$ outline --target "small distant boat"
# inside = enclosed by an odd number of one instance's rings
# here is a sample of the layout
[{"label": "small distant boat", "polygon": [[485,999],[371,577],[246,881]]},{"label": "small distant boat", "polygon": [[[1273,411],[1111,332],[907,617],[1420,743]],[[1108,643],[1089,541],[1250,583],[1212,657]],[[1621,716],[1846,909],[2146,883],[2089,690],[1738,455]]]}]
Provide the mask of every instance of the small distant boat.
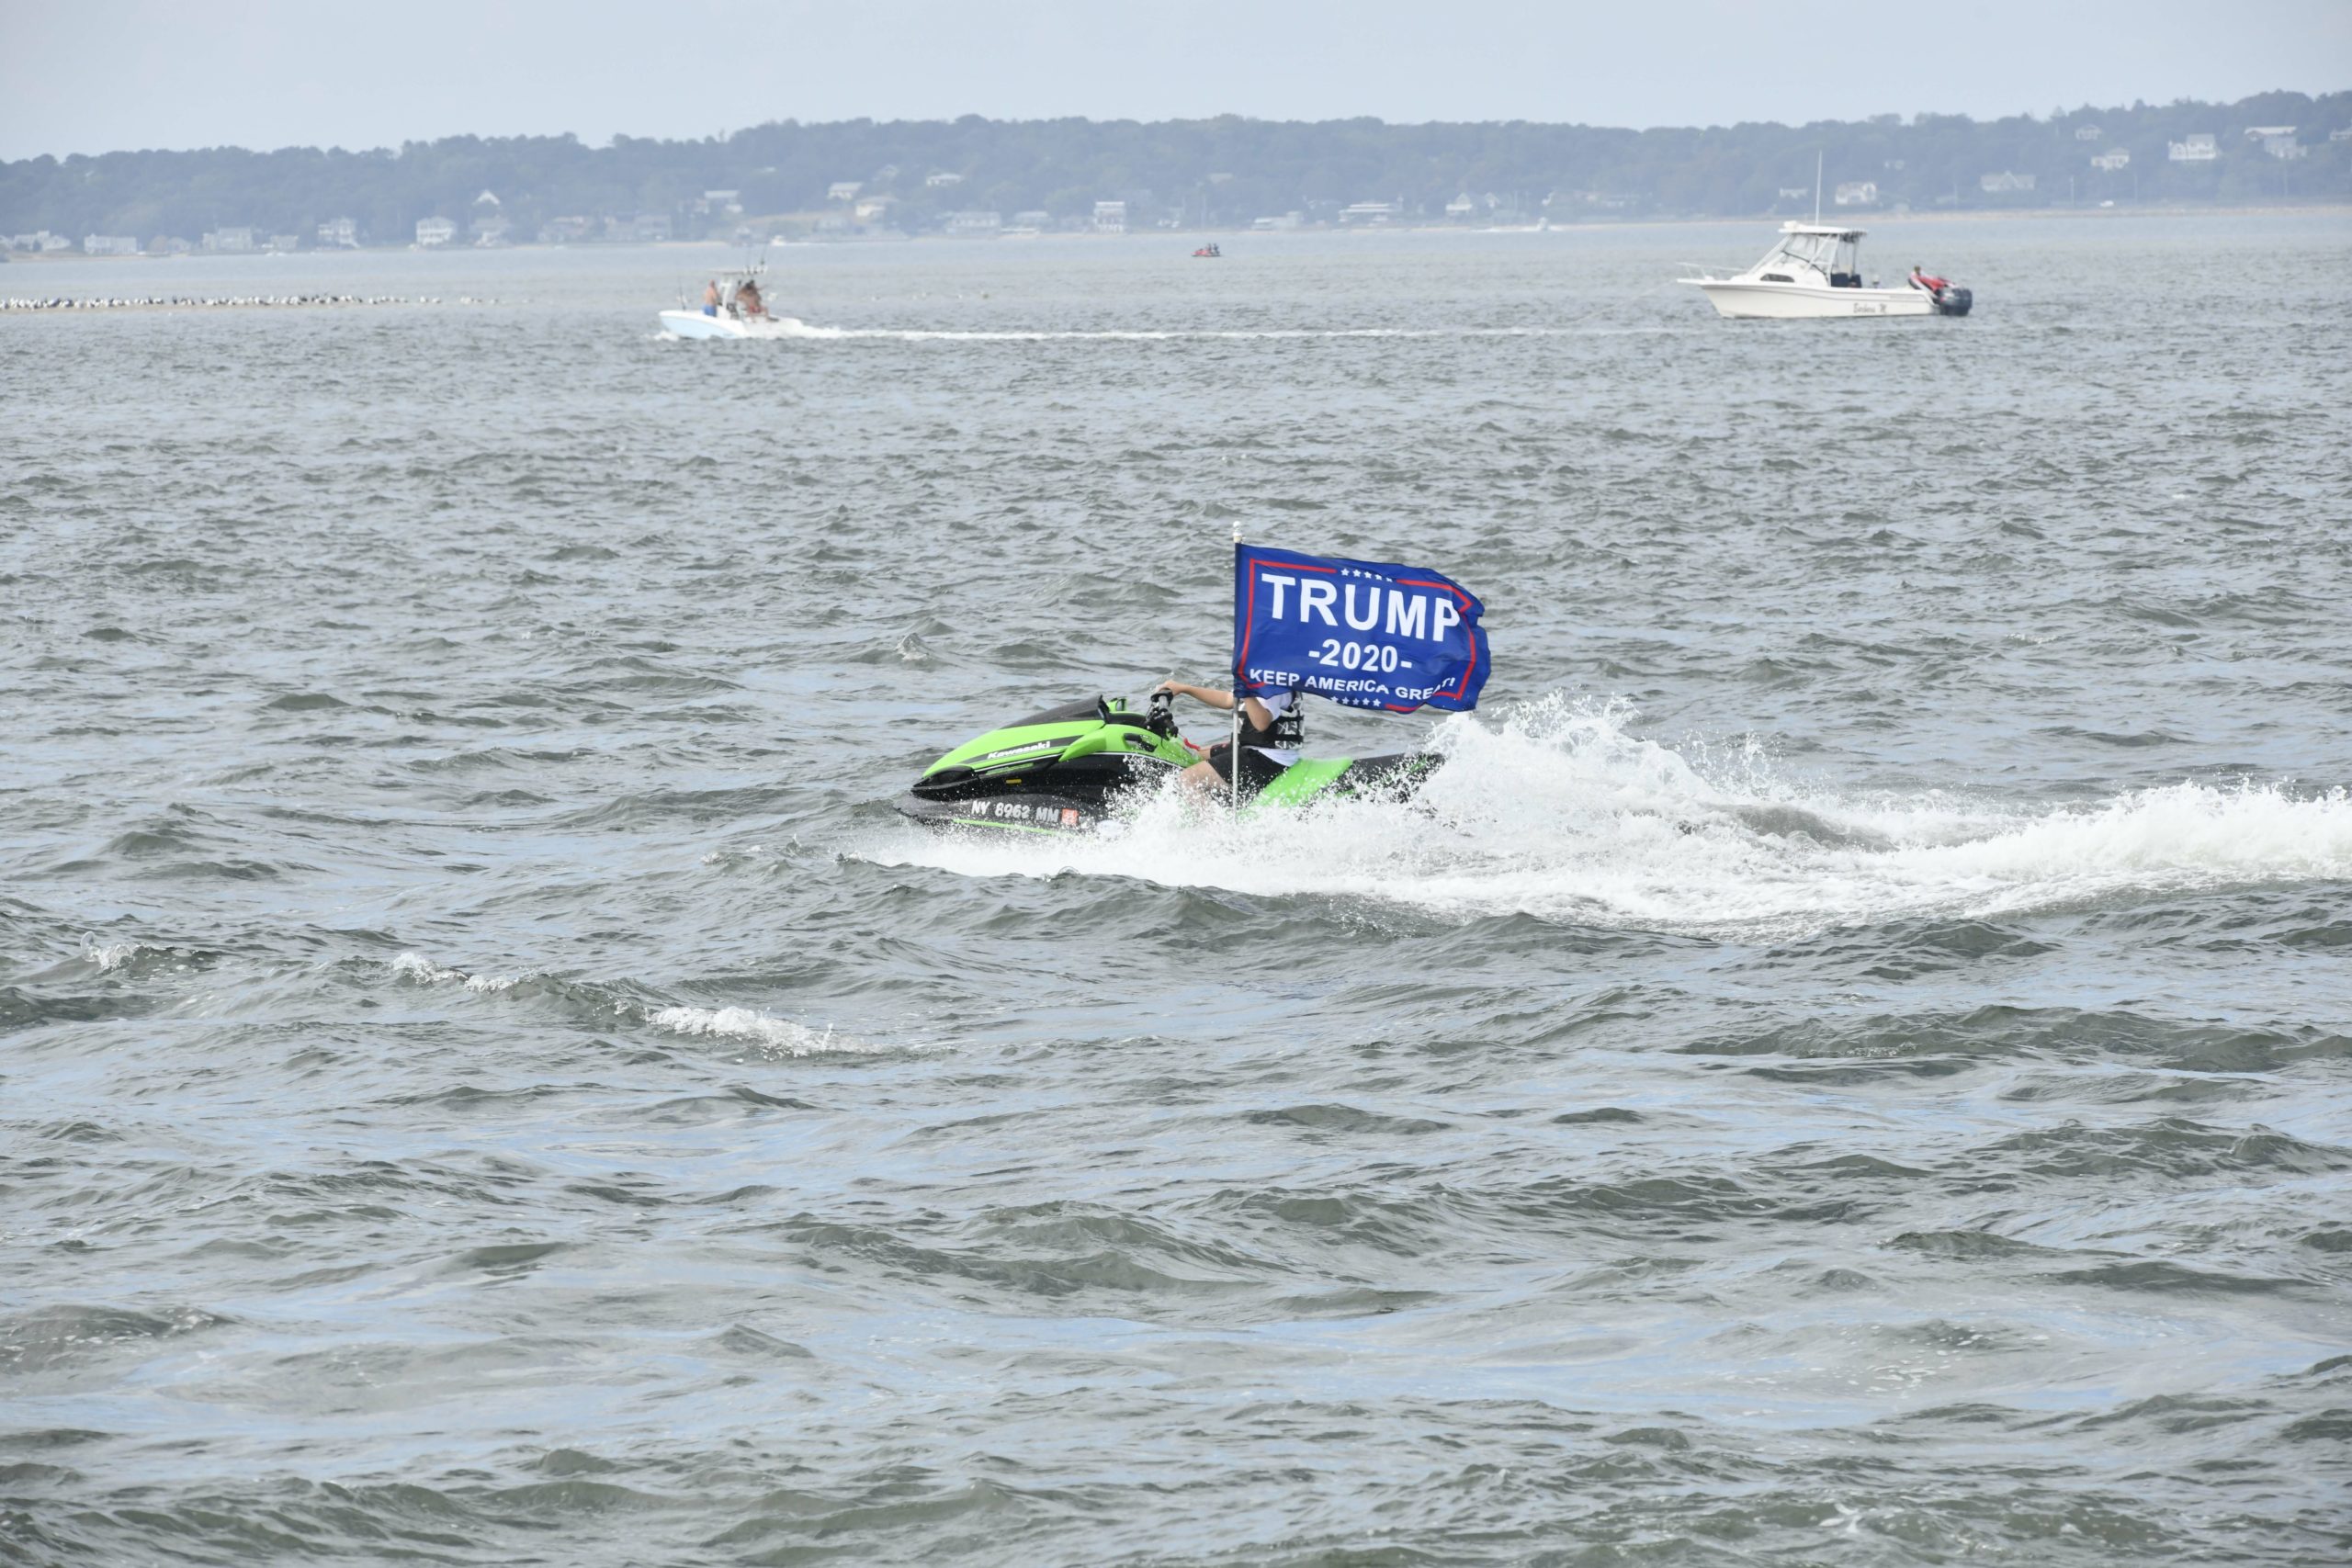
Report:
[{"label": "small distant boat", "polygon": [[1706,273],[1679,280],[1701,288],[1722,317],[1805,319],[1945,315],[1967,316],[1973,302],[1972,290],[1917,272],[1900,287],[1888,288],[1864,280],[1859,254],[1864,230],[1792,221],[1782,224],[1780,240],[1760,260],[1744,272],[1725,276]]},{"label": "small distant boat", "polygon": [[1221,258],[1222,254],[1220,246],[1212,242],[1198,248],[1191,254],[1195,258]]},{"label": "small distant boat", "polygon": [[766,269],[763,262],[721,273],[710,282],[717,299],[709,299],[709,290],[699,308],[683,297],[679,308],[659,312],[662,328],[674,337],[696,339],[733,339],[802,336],[805,323],[796,318],[769,313],[758,283]]}]

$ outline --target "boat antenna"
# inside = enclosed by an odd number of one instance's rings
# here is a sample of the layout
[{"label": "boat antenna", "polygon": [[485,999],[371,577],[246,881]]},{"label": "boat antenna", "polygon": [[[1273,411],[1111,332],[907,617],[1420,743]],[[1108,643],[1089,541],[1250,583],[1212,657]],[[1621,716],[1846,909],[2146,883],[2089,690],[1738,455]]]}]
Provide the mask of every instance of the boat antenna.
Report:
[{"label": "boat antenna", "polygon": [[1817,149],[1816,167],[1815,199],[1814,217],[1815,227],[1819,227],[1821,220],[1821,204],[1823,161],[1823,152]]}]

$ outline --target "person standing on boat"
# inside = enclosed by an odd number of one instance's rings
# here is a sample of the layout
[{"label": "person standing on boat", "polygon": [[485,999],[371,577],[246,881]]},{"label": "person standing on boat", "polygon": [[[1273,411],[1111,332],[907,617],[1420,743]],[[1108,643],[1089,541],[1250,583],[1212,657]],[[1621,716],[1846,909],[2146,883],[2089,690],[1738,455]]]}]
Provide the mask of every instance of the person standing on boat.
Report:
[{"label": "person standing on boat", "polygon": [[[1278,690],[1241,699],[1242,727],[1239,739],[1240,794],[1254,796],[1297,761],[1303,739],[1303,721],[1295,691]],[[1204,798],[1214,790],[1228,787],[1233,780],[1234,749],[1229,742],[1210,747],[1206,759],[1185,769],[1179,778],[1195,798]],[[1187,695],[1211,707],[1229,711],[1236,705],[1233,693],[1169,680],[1154,690]]]},{"label": "person standing on boat", "polygon": [[1916,263],[1908,281],[1914,287],[1925,289],[1933,296],[1941,292],[1948,285],[1948,280],[1939,276],[1925,274],[1921,265]]},{"label": "person standing on boat", "polygon": [[736,296],[736,303],[741,313],[748,318],[764,317],[766,311],[755,279],[747,278],[738,290]]},{"label": "person standing on boat", "polygon": [[707,282],[701,313],[708,317],[716,317],[718,313],[721,299],[717,282],[713,279]]}]

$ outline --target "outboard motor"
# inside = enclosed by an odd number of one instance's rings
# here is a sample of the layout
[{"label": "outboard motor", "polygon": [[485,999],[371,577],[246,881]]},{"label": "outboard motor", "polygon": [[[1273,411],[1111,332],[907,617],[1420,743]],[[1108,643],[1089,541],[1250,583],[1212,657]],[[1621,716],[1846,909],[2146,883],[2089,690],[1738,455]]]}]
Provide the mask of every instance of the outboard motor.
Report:
[{"label": "outboard motor", "polygon": [[1947,285],[1935,292],[1934,302],[1937,313],[1956,317],[1963,317],[1969,314],[1973,304],[1973,290],[1955,285]]}]

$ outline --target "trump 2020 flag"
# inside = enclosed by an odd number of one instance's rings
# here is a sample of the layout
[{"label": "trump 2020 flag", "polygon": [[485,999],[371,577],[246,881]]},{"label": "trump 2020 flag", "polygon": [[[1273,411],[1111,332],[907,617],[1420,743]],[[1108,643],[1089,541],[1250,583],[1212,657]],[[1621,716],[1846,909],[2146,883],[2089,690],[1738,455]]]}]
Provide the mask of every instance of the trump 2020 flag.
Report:
[{"label": "trump 2020 flag", "polygon": [[1488,652],[1479,624],[1483,607],[1476,598],[1442,574],[1407,566],[1326,558],[1238,544],[1236,556],[1235,674],[1245,694],[1291,688],[1345,705],[1408,712],[1424,705],[1454,712],[1474,707],[1488,673]]}]

